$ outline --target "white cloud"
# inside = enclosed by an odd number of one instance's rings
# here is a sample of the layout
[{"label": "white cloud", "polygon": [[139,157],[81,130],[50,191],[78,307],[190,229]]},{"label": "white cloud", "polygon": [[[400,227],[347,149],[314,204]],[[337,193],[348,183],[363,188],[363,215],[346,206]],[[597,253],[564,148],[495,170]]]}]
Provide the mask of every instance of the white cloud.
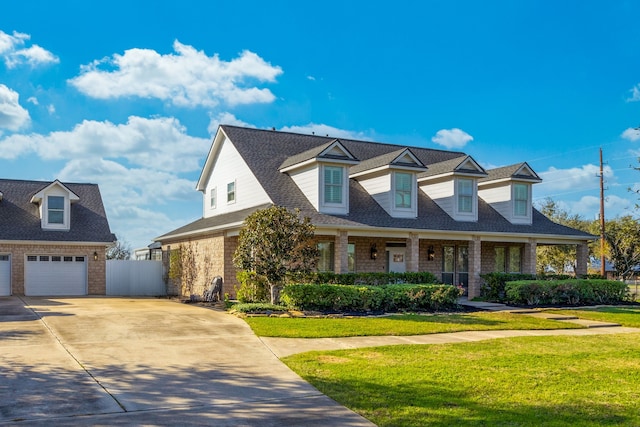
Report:
[{"label": "white cloud", "polygon": [[22,33],[14,32],[10,35],[0,31],[0,56],[4,61],[8,68],[13,68],[19,65],[27,64],[33,67],[41,65],[59,62],[59,58],[49,51],[36,44],[34,44],[29,47],[23,47],[30,38],[30,35]]},{"label": "white cloud", "polygon": [[30,116],[28,111],[19,105],[19,94],[9,88],[5,84],[0,84],[0,129],[7,129],[13,131],[19,130],[27,126],[30,122]]},{"label": "white cloud", "polygon": [[212,136],[217,132],[219,125],[231,125],[243,127],[255,128],[256,126],[253,125],[236,118],[234,114],[227,112],[222,112],[215,116],[212,116],[209,124],[207,129]]},{"label": "white cloud", "polygon": [[370,140],[363,132],[357,132],[336,128],[328,125],[322,124],[309,123],[309,124],[301,126],[287,126],[280,128],[280,131],[307,134],[313,134],[321,136],[327,136],[336,138],[340,138],[360,140]]},{"label": "white cloud", "polygon": [[627,128],[621,135],[622,138],[630,141],[633,142],[640,140],[640,130],[635,128]]},{"label": "white cloud", "polygon": [[[576,167],[567,169],[558,169],[552,166],[546,171],[539,173],[540,177],[544,180],[542,183],[535,185],[536,193],[542,192],[545,196],[553,197],[554,193],[566,191],[576,192],[591,189],[595,189],[599,188],[600,183],[599,172],[599,166],[591,164],[587,164],[580,167]],[[604,177],[608,184],[613,185],[615,180],[614,174],[612,168],[608,165],[603,168]]]},{"label": "white cloud", "polygon": [[122,207],[124,206],[161,205],[173,200],[191,200],[200,198],[195,190],[195,182],[179,177],[174,171],[162,171],[150,168],[128,168],[118,162],[101,158],[77,159],[69,161],[59,173],[58,178],[63,181],[76,182],[88,182],[99,183],[103,199],[111,201],[117,201],[116,206]]},{"label": "white cloud", "polygon": [[[578,200],[564,202],[562,208],[573,214],[579,215],[588,220],[593,220],[599,218],[600,202],[599,196],[584,196]],[[605,219],[608,219],[629,214],[630,210],[634,208],[634,201],[627,198],[620,197],[615,195],[605,196]]]},{"label": "white cloud", "polygon": [[472,136],[458,128],[451,129],[443,129],[438,131],[434,137],[432,137],[432,142],[445,147],[448,149],[456,149],[464,147],[467,143],[473,140]]},{"label": "white cloud", "polygon": [[0,140],[0,158],[12,159],[24,154],[35,153],[42,159],[83,159],[99,157],[117,159],[124,159],[133,164],[160,170],[168,170],[176,172],[188,172],[200,169],[200,163],[208,151],[210,143],[209,139],[192,137],[186,134],[186,130],[176,118],[160,118],[148,119],[135,116],[131,116],[126,124],[117,125],[107,121],[102,122],[85,120],[70,131],[53,132],[48,135],[12,135]]},{"label": "white cloud", "polygon": [[[269,89],[256,87],[255,82],[275,82],[276,77],[283,73],[279,66],[273,66],[254,53],[246,50],[236,58],[228,62],[220,60],[217,54],[210,57],[188,45],[184,45],[176,40],[173,45],[175,54],[162,55],[151,49],[127,49],[123,55],[115,54],[110,58],[96,61],[81,68],[80,75],[68,81],[87,96],[102,99],[108,99],[132,96],[144,98],[156,98],[183,107],[207,106],[212,107],[222,102],[232,106],[241,104],[268,103],[276,99]],[[99,67],[110,68],[105,71]]]},{"label": "white cloud", "polygon": [[625,101],[630,102],[640,101],[640,84],[638,84],[628,91],[631,92],[631,96]]}]

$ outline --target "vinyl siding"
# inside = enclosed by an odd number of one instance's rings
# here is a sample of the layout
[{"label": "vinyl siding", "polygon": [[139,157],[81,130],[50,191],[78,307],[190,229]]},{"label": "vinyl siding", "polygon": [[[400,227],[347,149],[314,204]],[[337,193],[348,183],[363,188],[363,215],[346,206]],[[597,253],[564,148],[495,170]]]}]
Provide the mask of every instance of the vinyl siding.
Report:
[{"label": "vinyl siding", "polygon": [[[233,145],[229,140],[225,140],[222,145],[203,194],[203,217],[210,217],[215,215],[237,211],[251,207],[272,202],[267,194]],[[227,203],[227,184],[235,181],[235,202]],[[210,207],[210,192],[215,186],[217,194],[217,201],[215,209]]]}]

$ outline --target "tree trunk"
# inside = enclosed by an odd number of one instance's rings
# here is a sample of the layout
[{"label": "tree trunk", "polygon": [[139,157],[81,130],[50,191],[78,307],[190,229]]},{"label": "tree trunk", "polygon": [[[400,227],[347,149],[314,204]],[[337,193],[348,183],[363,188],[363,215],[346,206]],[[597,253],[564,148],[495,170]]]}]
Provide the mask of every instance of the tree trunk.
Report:
[{"label": "tree trunk", "polygon": [[270,293],[271,303],[274,304],[279,304],[280,300],[280,286],[275,284],[270,284]]}]

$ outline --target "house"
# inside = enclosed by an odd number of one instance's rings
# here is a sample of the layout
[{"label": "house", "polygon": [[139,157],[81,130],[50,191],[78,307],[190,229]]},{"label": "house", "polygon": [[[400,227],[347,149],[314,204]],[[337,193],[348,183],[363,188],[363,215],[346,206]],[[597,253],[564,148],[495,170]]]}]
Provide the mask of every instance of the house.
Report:
[{"label": "house", "polygon": [[104,295],[106,291],[105,262],[105,248],[116,240],[109,227],[98,186],[94,184],[63,183],[57,180],[49,182],[0,179],[0,296],[15,295],[42,296],[71,295]]},{"label": "house", "polygon": [[156,238],[166,252],[186,244],[194,246],[201,271],[195,289],[204,290],[211,276],[220,275],[224,280],[224,292],[233,295],[237,277],[232,259],[244,218],[258,209],[274,205],[300,209],[301,215],[308,216],[316,227],[316,239],[320,252],[319,269],[344,272],[430,271],[444,282],[464,286],[471,298],[480,294],[481,274],[495,271],[535,273],[537,245],[571,244],[577,247],[579,274],[587,274],[588,243],[594,236],[551,221],[532,207],[532,187],[542,180],[526,162],[487,171],[471,156],[466,153],[328,137],[221,125],[216,133],[196,187],[203,195],[203,211],[200,219]]}]

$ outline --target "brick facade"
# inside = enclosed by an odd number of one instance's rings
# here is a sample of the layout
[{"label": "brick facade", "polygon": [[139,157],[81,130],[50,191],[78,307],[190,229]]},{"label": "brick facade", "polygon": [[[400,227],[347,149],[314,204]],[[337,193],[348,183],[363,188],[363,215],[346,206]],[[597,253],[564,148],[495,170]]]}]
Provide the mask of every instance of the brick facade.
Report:
[{"label": "brick facade", "polygon": [[[11,266],[11,285],[13,295],[25,295],[25,260],[27,255],[62,255],[85,256],[87,261],[87,271],[88,295],[106,295],[106,272],[105,249],[105,245],[66,245],[58,243],[54,244],[33,243],[17,244],[0,243],[0,254],[10,254]],[[98,254],[98,261],[94,260],[94,252]]]},{"label": "brick facade", "polygon": [[[236,270],[233,264],[233,255],[237,246],[237,237],[226,237],[222,234],[211,235],[184,241],[175,241],[170,244],[163,245],[163,261],[165,265],[167,288],[168,295],[187,297],[194,295],[200,298],[210,286],[215,276],[221,276],[223,280],[223,295],[227,293],[235,297],[235,288],[238,284],[236,277]],[[186,284],[181,283],[181,279],[173,279],[168,276],[171,268],[171,252],[183,246],[190,245],[195,255],[196,264],[195,268],[196,274],[193,282],[190,287]]]}]

